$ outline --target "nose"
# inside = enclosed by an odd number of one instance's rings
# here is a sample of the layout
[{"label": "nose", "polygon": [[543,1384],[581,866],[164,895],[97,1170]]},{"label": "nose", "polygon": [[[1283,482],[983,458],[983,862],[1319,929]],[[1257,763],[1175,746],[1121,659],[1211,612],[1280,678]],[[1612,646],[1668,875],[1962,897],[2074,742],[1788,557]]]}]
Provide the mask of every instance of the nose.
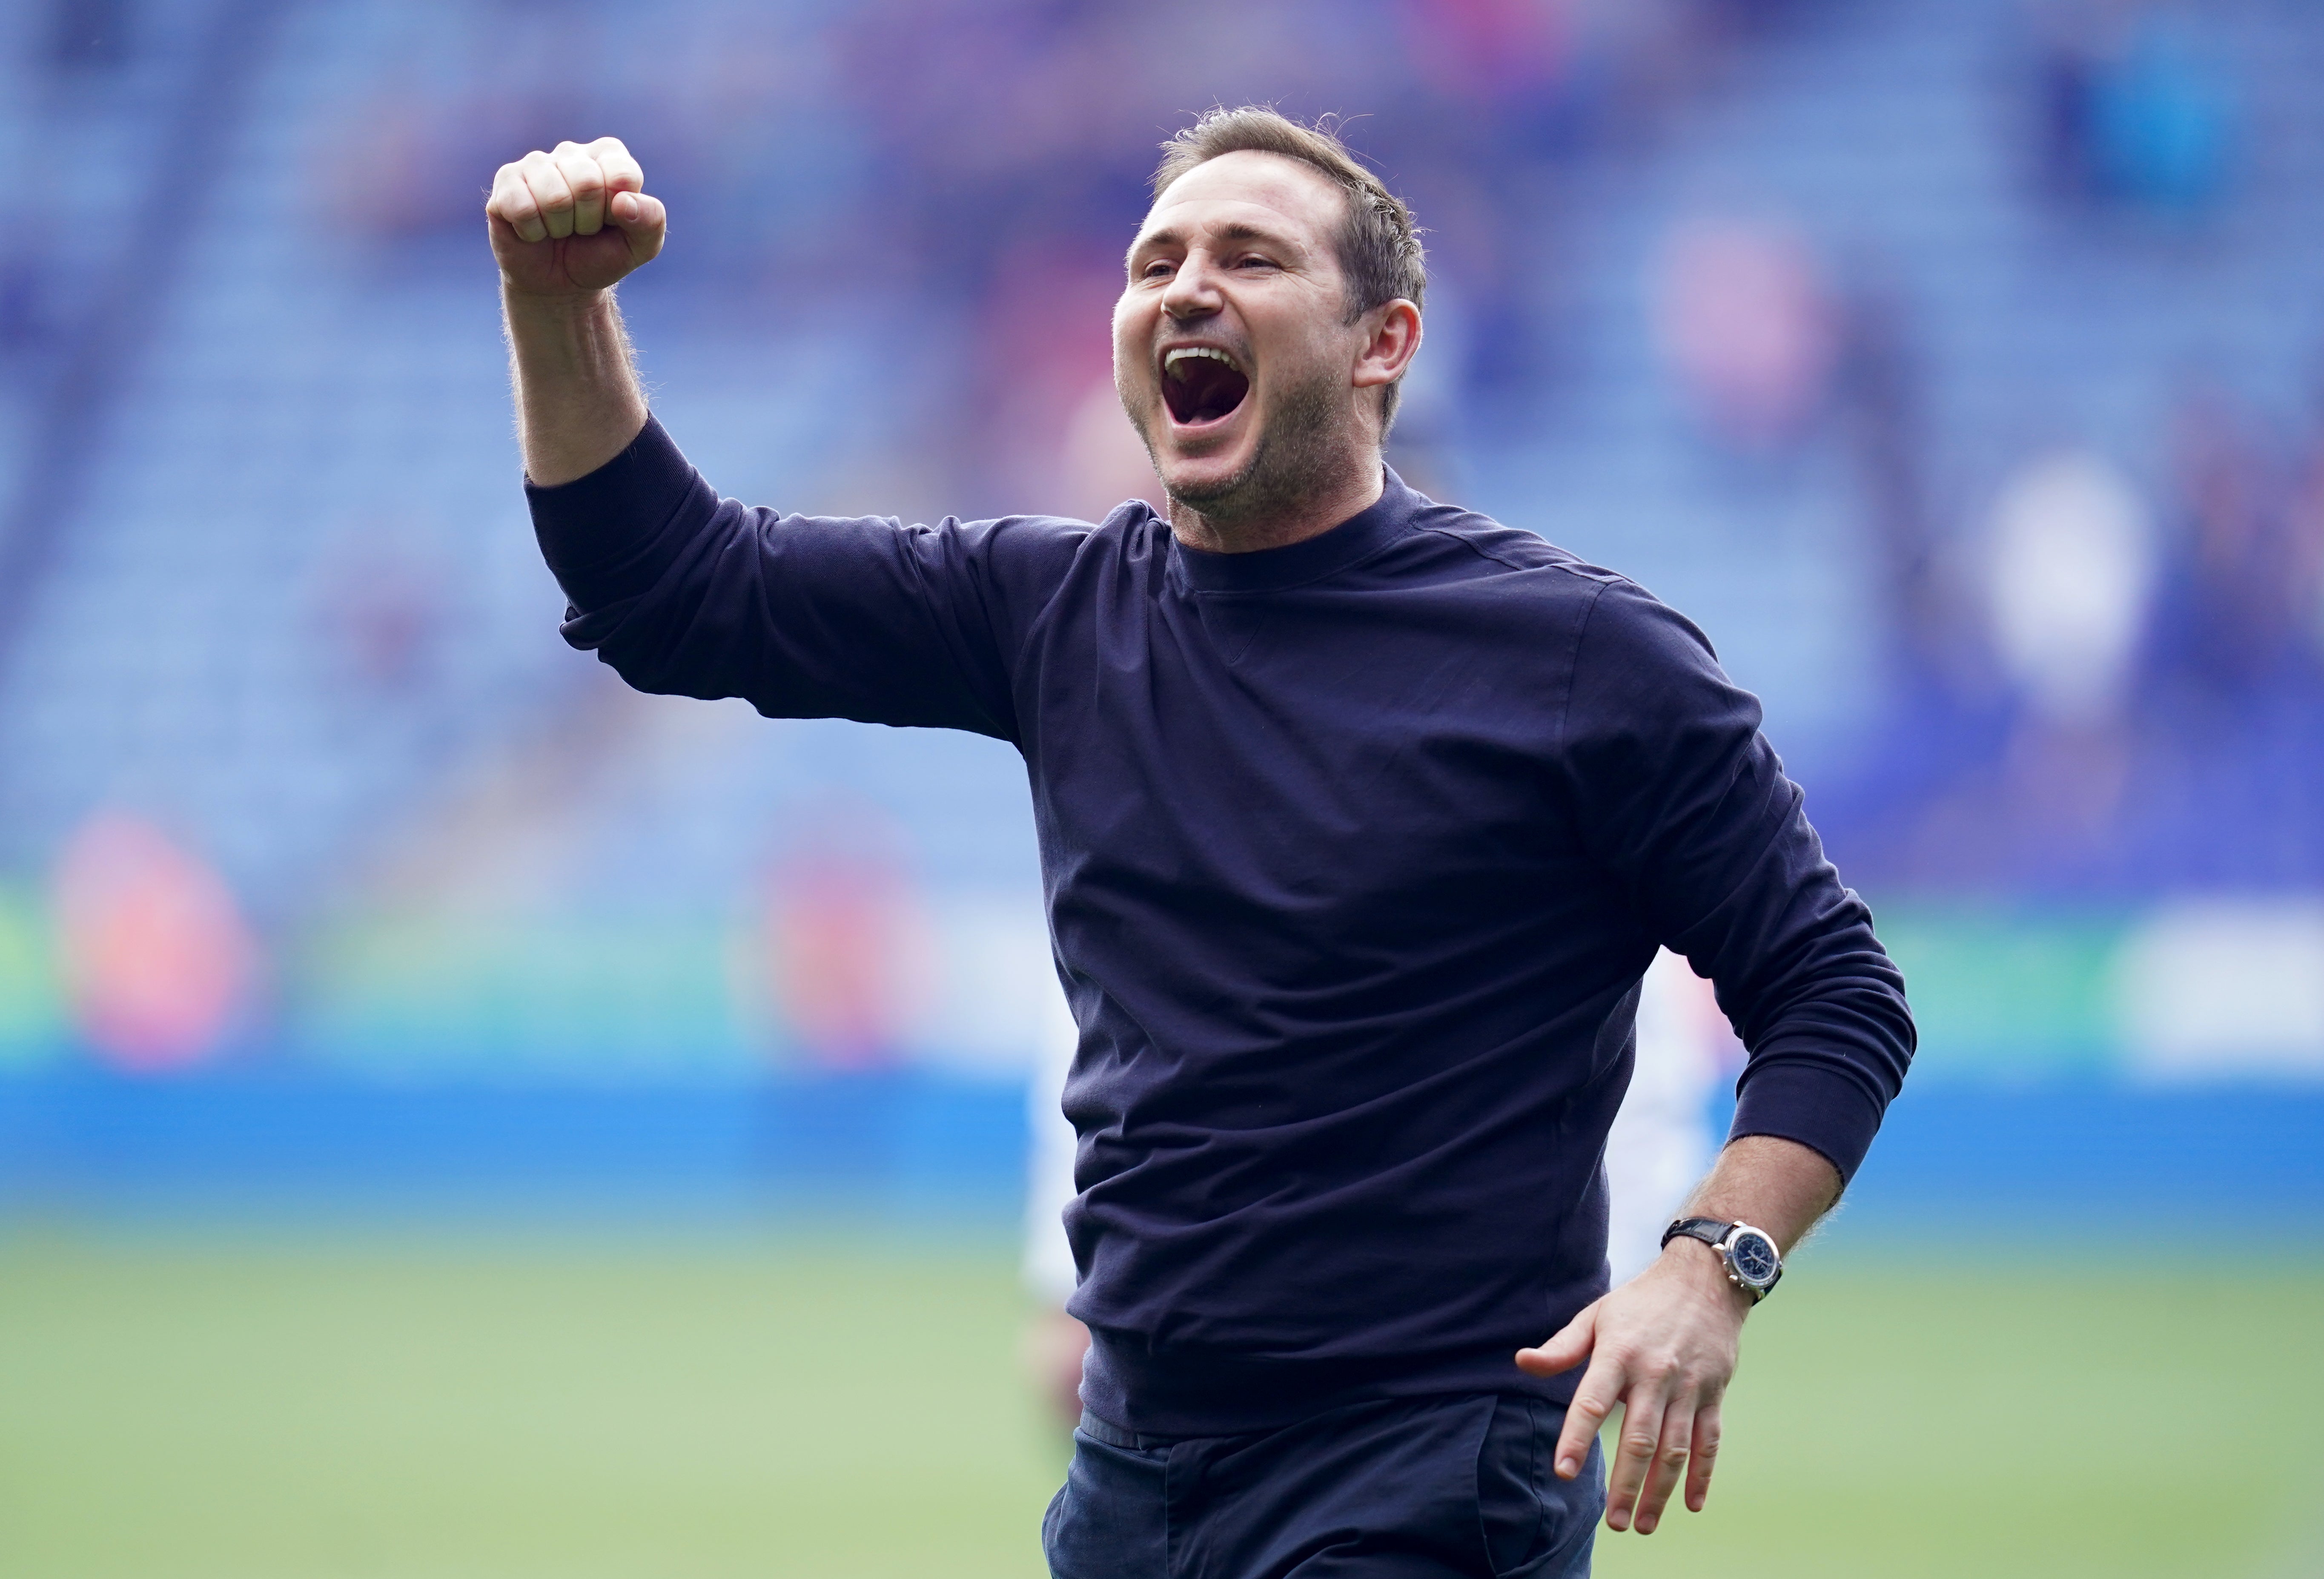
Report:
[{"label": "nose", "polygon": [[1184,321],[1217,313],[1222,306],[1217,282],[1208,254],[1199,249],[1190,251],[1172,277],[1162,296],[1162,309],[1176,320]]}]

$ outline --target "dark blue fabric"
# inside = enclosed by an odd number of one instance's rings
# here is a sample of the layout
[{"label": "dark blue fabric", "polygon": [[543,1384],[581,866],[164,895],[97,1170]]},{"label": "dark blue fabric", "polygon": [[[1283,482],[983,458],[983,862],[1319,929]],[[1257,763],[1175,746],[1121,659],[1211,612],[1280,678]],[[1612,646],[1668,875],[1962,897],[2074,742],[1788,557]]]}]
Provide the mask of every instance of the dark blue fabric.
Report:
[{"label": "dark blue fabric", "polygon": [[1711,977],[1748,1050],[1734,1130],[1796,1139],[1852,1173],[1904,1076],[1914,1040],[1900,980],[1858,898],[1841,886],[1759,725],[1757,700],[1727,680],[1699,631],[1633,584],[1525,533],[1422,498],[1390,476],[1377,506],[1295,546],[1233,557],[1186,550],[1145,504],[1125,504],[1099,526],[1037,517],[911,528],[890,520],[785,516],[719,499],[656,426],[592,477],[530,495],[541,546],[573,604],[564,633],[647,691],[748,698],[764,713],[964,728],[1014,743],[1029,772],[1058,969],[1082,1034],[1064,1105],[1082,1138],[1069,1232],[1083,1278],[1071,1308],[1093,1332],[1084,1401],[1117,1426],[1182,1436],[1259,1429],[1351,1399],[1517,1389],[1563,1400],[1572,1380],[1533,1381],[1510,1362],[1605,1289],[1604,1140],[1629,1076],[1637,981],[1661,942]]},{"label": "dark blue fabric", "polygon": [[1365,1402],[1326,1411],[1270,1432],[1130,1446],[1078,1431],[1069,1474],[1043,1522],[1044,1547],[1055,1579],[1572,1579],[1589,1574],[1595,1528],[1606,1498],[1597,1445],[1575,1482],[1558,1481],[1549,1470],[1563,1413],[1554,1403],[1518,1393]]}]

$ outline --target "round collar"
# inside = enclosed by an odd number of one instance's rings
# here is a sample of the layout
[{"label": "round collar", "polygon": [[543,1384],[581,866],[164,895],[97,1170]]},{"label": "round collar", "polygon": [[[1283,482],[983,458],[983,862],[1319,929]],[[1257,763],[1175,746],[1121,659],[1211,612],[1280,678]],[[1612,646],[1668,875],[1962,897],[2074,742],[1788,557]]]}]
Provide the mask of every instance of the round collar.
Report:
[{"label": "round collar", "polygon": [[1170,536],[1174,562],[1185,586],[1194,591],[1278,591],[1318,580],[1364,559],[1402,533],[1424,501],[1384,465],[1382,495],[1366,509],[1321,533],[1284,546],[1245,552],[1226,553],[1192,549]]}]

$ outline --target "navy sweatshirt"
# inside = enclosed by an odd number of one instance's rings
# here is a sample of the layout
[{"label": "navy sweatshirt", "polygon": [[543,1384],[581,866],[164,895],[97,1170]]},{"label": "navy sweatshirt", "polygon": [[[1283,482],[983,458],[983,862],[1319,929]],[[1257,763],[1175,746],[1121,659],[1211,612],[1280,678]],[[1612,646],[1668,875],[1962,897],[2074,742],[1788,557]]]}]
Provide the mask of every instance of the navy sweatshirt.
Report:
[{"label": "navy sweatshirt", "polygon": [[1068,1231],[1082,1278],[1070,1308],[1093,1332],[1084,1401],[1114,1425],[1169,1436],[1256,1430],[1349,1399],[1498,1389],[1569,1397],[1573,1377],[1537,1382],[1511,1362],[1607,1288],[1603,1143],[1629,1076],[1638,981],[1660,943],[1710,977],[1748,1051],[1733,1132],[1792,1138],[1853,1173],[1904,1074],[1914,1039],[1899,974],[1822,852],[1748,694],[1725,678],[1701,633],[1637,586],[1525,533],[1420,496],[1390,474],[1375,506],[1299,544],[1234,556],[1188,549],[1145,503],[1127,503],[1097,525],[1033,516],[931,526],[779,514],[720,499],[653,422],[621,457],[578,482],[529,493],[542,549],[572,604],[563,633],[648,692],[748,699],[764,714],[966,729],[1014,744],[1028,765],[1057,966],[1082,1037],[1064,1105],[1081,1139]]}]

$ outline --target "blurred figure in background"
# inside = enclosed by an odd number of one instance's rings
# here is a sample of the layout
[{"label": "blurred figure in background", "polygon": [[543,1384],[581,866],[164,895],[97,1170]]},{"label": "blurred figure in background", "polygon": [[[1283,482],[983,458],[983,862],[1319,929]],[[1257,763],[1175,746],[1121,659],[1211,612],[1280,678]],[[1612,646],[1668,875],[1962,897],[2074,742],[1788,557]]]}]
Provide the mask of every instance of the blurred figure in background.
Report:
[{"label": "blurred figure in background", "polygon": [[1617,1287],[1643,1272],[1661,1252],[1663,1231],[1682,1209],[1688,1193],[1709,1168],[1718,1148],[1709,1107],[1722,1071],[1738,1059],[1741,1048],[1720,1014],[1708,982],[1693,974],[1682,957],[1664,948],[1642,979],[1631,1080],[1607,1140],[1605,1160],[1609,1211],[1609,1257],[1611,1280]]},{"label": "blurred figure in background", "polygon": [[2051,10],[2048,36],[2037,51],[2040,172],[2046,189],[2062,199],[2138,208],[2163,217],[2192,219],[2216,205],[2227,189],[2242,111],[2233,83],[2209,49],[2194,17],[2178,7],[2134,3],[2067,5]]},{"label": "blurred figure in background", "polygon": [[2014,840],[1993,846],[1994,867],[2077,874],[2108,858],[2131,782],[2130,706],[2155,578],[2153,533],[2149,510],[2130,479],[2103,454],[2076,446],[2038,454],[2023,464],[2006,484],[1990,517],[1987,553],[1989,631],[2003,671],[2014,688],[2017,712],[1997,781],[2013,820]]},{"label": "blurred figure in background", "polygon": [[108,810],[90,817],[62,851],[54,877],[60,960],[74,1020],[93,1051],[115,1068],[146,1072],[184,1069],[202,1063],[216,1054],[246,1006],[259,965],[259,948],[230,891],[210,865],[144,818]]},{"label": "blurred figure in background", "polygon": [[764,967],[790,1039],[809,1067],[827,1072],[873,1069],[894,1064],[906,1030],[929,1000],[936,949],[916,882],[891,843],[894,833],[862,807],[841,806],[805,816],[770,873],[761,941]]},{"label": "blurred figure in background", "polygon": [[1028,1376],[1057,1425],[1068,1434],[1081,1417],[1079,1391],[1089,1340],[1087,1329],[1064,1308],[1076,1288],[1078,1274],[1062,1217],[1077,1193],[1074,1177],[1077,1141],[1074,1128],[1062,1113],[1060,1095],[1075,1051],[1079,1033],[1060,999],[1028,1085],[1028,1161],[1021,1272],[1035,1308],[1025,1334],[1023,1353]]}]

